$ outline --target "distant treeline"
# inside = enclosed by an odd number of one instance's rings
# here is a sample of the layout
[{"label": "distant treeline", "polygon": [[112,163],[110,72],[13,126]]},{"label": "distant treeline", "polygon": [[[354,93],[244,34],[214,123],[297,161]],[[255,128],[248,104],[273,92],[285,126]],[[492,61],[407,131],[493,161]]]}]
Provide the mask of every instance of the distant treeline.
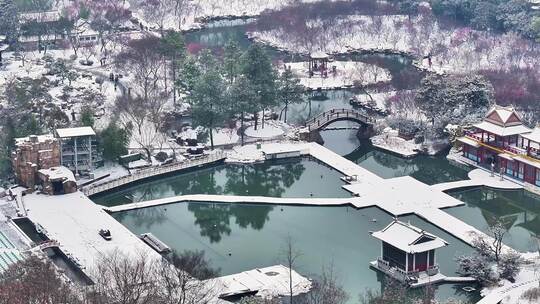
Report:
[{"label": "distant treeline", "polygon": [[[540,11],[532,8],[533,4],[527,0],[428,0],[435,15],[451,19],[480,30],[492,30],[504,32],[512,31],[516,32],[529,39],[540,39]],[[408,14],[417,13],[422,7],[421,3],[427,1],[423,0],[394,0],[399,6],[402,12]]]}]

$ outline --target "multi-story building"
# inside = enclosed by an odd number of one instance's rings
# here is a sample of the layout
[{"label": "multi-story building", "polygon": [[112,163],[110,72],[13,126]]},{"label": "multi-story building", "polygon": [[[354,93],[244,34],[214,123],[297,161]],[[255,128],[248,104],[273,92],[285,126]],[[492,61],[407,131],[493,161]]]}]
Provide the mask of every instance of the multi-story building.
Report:
[{"label": "multi-story building", "polygon": [[463,160],[468,163],[479,167],[483,167],[505,176],[523,184],[532,185],[540,187],[540,128],[530,129],[524,125],[518,113],[512,108],[507,108],[497,106],[490,110],[482,122],[474,125],[472,131],[468,132],[462,137],[458,139],[462,144],[462,152]]},{"label": "multi-story building", "polygon": [[76,177],[90,174],[93,170],[101,164],[102,160],[97,148],[96,134],[91,127],[78,127],[74,128],[70,128],[56,129],[55,136],[60,142],[60,164],[68,168],[73,171]]}]

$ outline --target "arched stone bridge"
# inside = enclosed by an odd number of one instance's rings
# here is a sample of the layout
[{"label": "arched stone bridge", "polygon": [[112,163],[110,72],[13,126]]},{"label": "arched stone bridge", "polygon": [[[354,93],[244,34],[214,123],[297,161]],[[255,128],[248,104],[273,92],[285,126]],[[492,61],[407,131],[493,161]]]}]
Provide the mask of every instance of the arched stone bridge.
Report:
[{"label": "arched stone bridge", "polygon": [[373,126],[375,121],[372,117],[353,109],[341,109],[333,109],[322,113],[306,122],[305,127],[306,125],[307,132],[303,133],[302,139],[323,144],[324,142],[319,132],[332,123],[339,121],[352,121],[357,122],[360,126],[356,137],[363,139],[371,137],[373,134]]},{"label": "arched stone bridge", "polygon": [[309,132],[323,129],[330,124],[339,121],[347,120],[350,121],[354,121],[360,124],[368,127],[372,127],[374,123],[374,119],[370,117],[365,114],[360,112],[353,109],[345,109],[333,109],[322,113],[317,116],[306,122],[306,126]]}]

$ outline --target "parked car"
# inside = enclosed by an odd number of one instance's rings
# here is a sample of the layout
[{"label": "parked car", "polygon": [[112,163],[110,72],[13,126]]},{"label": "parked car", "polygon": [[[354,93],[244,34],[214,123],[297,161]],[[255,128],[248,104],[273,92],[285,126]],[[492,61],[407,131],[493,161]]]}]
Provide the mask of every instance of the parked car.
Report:
[{"label": "parked car", "polygon": [[110,231],[107,229],[103,229],[99,230],[99,235],[104,238],[104,239],[108,241],[112,240],[112,237]]}]

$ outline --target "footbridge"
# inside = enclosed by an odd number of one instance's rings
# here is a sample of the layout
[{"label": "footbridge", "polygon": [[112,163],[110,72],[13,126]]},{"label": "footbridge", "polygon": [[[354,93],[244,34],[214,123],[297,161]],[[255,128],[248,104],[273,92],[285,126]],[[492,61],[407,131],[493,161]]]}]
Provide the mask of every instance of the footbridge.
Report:
[{"label": "footbridge", "polygon": [[353,121],[365,126],[373,126],[375,120],[367,115],[356,110],[352,109],[333,109],[322,113],[317,116],[306,122],[306,126],[309,132],[323,129],[327,126],[337,121]]}]

